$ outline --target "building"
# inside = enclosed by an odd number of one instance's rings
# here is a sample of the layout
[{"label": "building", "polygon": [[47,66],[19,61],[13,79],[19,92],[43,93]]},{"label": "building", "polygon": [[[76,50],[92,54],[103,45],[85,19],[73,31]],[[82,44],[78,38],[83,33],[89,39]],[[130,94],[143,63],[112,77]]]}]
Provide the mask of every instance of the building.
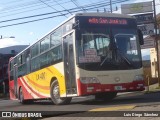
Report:
[{"label": "building", "polygon": [[9,84],[8,77],[8,71],[7,73],[8,69],[8,62],[10,58],[14,56],[18,53],[20,52],[28,46],[29,45],[15,45],[17,46],[13,46],[2,48],[0,48],[0,93],[8,93],[9,91],[9,86],[8,82]]}]

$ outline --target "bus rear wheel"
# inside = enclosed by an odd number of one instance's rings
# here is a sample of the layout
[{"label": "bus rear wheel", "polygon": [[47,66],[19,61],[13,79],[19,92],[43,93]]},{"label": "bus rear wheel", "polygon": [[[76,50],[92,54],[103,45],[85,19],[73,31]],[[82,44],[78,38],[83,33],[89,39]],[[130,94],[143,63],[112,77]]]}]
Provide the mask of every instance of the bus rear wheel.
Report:
[{"label": "bus rear wheel", "polygon": [[99,93],[95,95],[95,99],[98,100],[110,101],[116,97],[117,93],[118,92],[106,92],[104,93]]},{"label": "bus rear wheel", "polygon": [[23,93],[22,88],[20,88],[19,93],[19,101],[21,104],[25,104],[26,100],[25,102]]},{"label": "bus rear wheel", "polygon": [[51,99],[53,102],[53,103],[57,105],[68,104],[71,102],[72,98],[70,97],[65,97],[61,98],[60,96],[59,85],[57,80],[56,80],[54,81],[53,81],[51,85],[50,92]]},{"label": "bus rear wheel", "polygon": [[19,90],[19,102],[22,104],[28,104],[33,102],[33,100],[25,100],[24,97],[22,89],[22,86]]}]

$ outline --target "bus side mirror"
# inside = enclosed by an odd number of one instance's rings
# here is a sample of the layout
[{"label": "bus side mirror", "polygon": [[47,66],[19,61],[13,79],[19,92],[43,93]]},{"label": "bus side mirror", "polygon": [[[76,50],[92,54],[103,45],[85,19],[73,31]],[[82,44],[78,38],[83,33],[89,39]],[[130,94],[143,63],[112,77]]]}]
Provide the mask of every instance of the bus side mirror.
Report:
[{"label": "bus side mirror", "polygon": [[138,34],[140,46],[141,45],[145,44],[144,43],[143,35],[140,29],[138,29]]}]

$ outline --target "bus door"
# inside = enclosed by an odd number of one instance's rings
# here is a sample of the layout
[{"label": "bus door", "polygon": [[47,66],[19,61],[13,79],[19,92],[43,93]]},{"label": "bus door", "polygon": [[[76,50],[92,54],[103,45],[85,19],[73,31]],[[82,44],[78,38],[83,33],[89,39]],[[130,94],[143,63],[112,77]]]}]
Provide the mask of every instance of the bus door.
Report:
[{"label": "bus door", "polygon": [[76,86],[75,70],[75,62],[73,44],[73,39],[74,35],[73,37],[74,33],[73,35],[74,32],[72,32],[68,34],[63,37],[63,52],[64,68],[65,78],[66,88],[67,94],[75,94],[77,93]]},{"label": "bus door", "polygon": [[17,88],[19,86],[17,86],[18,72],[17,64],[15,64],[13,68],[13,70],[14,78],[13,76],[14,82],[14,94],[16,97],[17,98],[18,97]]}]

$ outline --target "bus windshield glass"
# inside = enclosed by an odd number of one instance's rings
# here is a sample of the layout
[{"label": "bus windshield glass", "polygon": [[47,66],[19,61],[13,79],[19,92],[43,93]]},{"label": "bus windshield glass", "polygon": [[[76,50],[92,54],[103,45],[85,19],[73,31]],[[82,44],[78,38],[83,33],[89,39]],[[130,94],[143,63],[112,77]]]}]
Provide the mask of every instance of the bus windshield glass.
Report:
[{"label": "bus windshield glass", "polygon": [[119,69],[120,70],[135,69],[140,68],[142,67],[142,63],[139,43],[136,29],[134,28],[127,29],[123,28],[115,27],[96,27],[94,28],[83,28],[78,32],[77,43],[78,60],[77,61],[80,68],[88,70],[115,70]]}]

